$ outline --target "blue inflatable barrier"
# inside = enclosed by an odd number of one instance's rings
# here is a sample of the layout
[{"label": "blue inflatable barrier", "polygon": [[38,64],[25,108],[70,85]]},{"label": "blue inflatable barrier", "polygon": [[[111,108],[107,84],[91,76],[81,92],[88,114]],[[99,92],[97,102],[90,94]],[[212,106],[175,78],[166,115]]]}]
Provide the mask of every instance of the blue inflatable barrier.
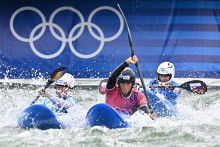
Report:
[{"label": "blue inflatable barrier", "polygon": [[18,118],[18,126],[19,126],[23,128],[35,128],[44,130],[49,129],[59,129],[63,128],[63,125],[60,123],[58,121],[55,114],[47,107],[44,105],[40,104],[36,104],[30,106],[23,111],[21,113]]},{"label": "blue inflatable barrier", "polygon": [[148,95],[154,111],[156,113],[157,117],[176,117],[178,113],[177,108],[176,110],[176,106],[175,106],[167,100],[165,99],[163,99],[159,97],[154,93],[147,91]]},{"label": "blue inflatable barrier", "polygon": [[[121,113],[123,112],[118,113],[118,112],[108,105],[103,103],[100,104],[97,104],[91,108],[90,109],[87,114],[86,118],[88,119],[89,124],[91,127],[96,126],[102,126],[106,127],[110,129],[123,128],[129,127],[128,121],[127,123],[120,114]],[[122,114],[128,117],[130,115],[126,114],[128,115]]]}]

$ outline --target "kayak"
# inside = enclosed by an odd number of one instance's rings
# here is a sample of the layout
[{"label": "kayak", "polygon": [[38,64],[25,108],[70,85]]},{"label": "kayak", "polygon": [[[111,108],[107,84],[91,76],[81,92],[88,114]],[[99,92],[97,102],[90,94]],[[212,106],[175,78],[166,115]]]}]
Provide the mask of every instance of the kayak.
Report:
[{"label": "kayak", "polygon": [[176,106],[171,103],[166,99],[165,99],[163,95],[158,94],[158,93],[156,94],[147,90],[148,95],[152,106],[153,107],[153,111],[156,113],[157,117],[177,117],[178,113]]},{"label": "kayak", "polygon": [[18,118],[18,126],[24,128],[30,129],[31,128],[35,128],[43,130],[50,129],[60,129],[65,127],[58,121],[56,116],[49,108],[42,104],[35,104],[30,106],[21,112]]},{"label": "kayak", "polygon": [[128,119],[130,116],[127,114],[121,111],[116,110],[109,106],[109,105],[102,103],[94,105],[87,113],[86,117],[88,120],[88,124],[89,122],[90,127],[99,126],[108,127],[106,128],[112,129],[121,128],[125,128],[130,126],[128,122],[124,119]]}]

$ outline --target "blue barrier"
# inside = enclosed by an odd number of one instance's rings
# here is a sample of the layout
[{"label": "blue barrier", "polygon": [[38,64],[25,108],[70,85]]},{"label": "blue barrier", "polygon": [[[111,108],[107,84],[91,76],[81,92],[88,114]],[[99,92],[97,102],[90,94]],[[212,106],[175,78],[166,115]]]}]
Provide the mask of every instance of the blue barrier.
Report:
[{"label": "blue barrier", "polygon": [[[206,0],[192,1],[184,0],[180,1],[176,0],[159,1],[143,0],[127,2],[126,0],[118,1],[112,1],[104,0],[100,3],[95,0],[71,0],[67,1],[51,0],[45,2],[44,0],[32,1],[20,0],[18,1],[8,0],[0,2],[0,30],[1,34],[0,39],[0,78],[25,78],[25,79],[42,77],[45,78],[49,77],[50,72],[60,66],[67,66],[69,71],[77,78],[106,78],[113,69],[130,56],[130,49],[128,41],[127,32],[123,19],[117,7],[118,2],[126,16],[131,33],[135,50],[135,54],[139,57],[139,65],[144,78],[155,78],[157,66],[162,62],[167,61],[173,62],[176,68],[176,77],[181,78],[220,78],[220,53],[219,17],[220,5],[219,1]],[[131,68],[136,69],[132,65]]]}]

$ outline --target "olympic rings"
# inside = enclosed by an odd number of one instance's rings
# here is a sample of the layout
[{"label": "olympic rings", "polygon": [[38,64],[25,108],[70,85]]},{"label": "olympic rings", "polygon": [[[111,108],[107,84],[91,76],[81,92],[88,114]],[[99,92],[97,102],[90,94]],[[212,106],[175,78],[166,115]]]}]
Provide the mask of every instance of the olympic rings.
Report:
[{"label": "olympic rings", "polygon": [[[24,38],[20,36],[15,32],[13,24],[14,20],[16,15],[22,11],[26,10],[30,10],[34,11],[39,14],[42,20],[42,24],[44,24],[46,23],[46,20],[42,12],[39,10],[35,8],[31,7],[23,7],[15,11],[11,17],[10,22],[10,28],[13,35],[18,39],[24,42],[28,42],[30,41],[30,37],[28,40],[28,38]],[[41,31],[34,39],[34,41],[38,39],[42,36],[45,31],[46,27],[47,26],[43,25],[43,27]]]},{"label": "olympic rings", "polygon": [[[14,12],[10,19],[10,29],[13,35],[19,40],[25,42],[29,42],[31,48],[34,53],[38,56],[42,58],[49,59],[54,58],[60,55],[64,49],[65,48],[65,44],[68,43],[71,51],[77,56],[81,58],[91,58],[95,56],[100,53],[104,46],[104,42],[111,41],[117,38],[122,32],[124,27],[124,23],[123,18],[120,13],[119,11],[112,7],[108,6],[102,6],[95,9],[91,12],[88,18],[88,22],[85,22],[84,18],[80,11],[72,7],[67,6],[61,7],[55,10],[51,15],[49,19],[49,22],[46,22],[46,19],[42,12],[36,8],[26,6],[28,7],[24,7],[20,8]],[[120,21],[120,27],[117,33],[109,38],[105,38],[104,35],[103,31],[95,24],[91,22],[93,17],[97,12],[103,10],[109,10],[114,12],[118,17]],[[14,19],[20,12],[28,10],[36,12],[40,17],[42,21],[42,23],[38,24],[31,32],[29,38],[25,38],[17,34],[17,33],[14,28]],[[82,34],[84,30],[85,26],[89,27],[88,28],[89,33],[97,40],[101,42],[100,45],[96,51],[88,55],[82,54],[76,51],[74,47],[72,42],[79,38]],[[34,41],[38,40],[45,33],[46,29],[47,25],[48,26],[51,33],[57,40],[62,41],[62,43],[60,49],[56,52],[52,54],[48,55],[41,53],[36,49],[34,45]],[[62,10],[67,10],[71,11],[75,13],[79,16],[81,22],[73,27],[70,32],[67,38],[62,28],[53,22],[54,17],[61,11],[64,11]],[[98,36],[94,33],[92,28],[96,29],[100,36]],[[35,36],[34,36],[36,32],[39,28],[42,28],[40,32],[40,33]],[[74,32],[80,27],[80,29],[78,33],[74,36],[73,37]],[[60,35],[57,34],[54,30],[54,28],[59,31]]]},{"label": "olympic rings", "polygon": [[[50,55],[46,55],[39,52],[38,51],[35,47],[33,43],[32,39],[35,33],[38,29],[44,25],[44,24],[40,23],[42,24],[38,24],[32,31],[30,35],[30,45],[33,52],[40,57],[48,59],[53,58],[57,56],[64,50],[65,46],[65,42],[63,41],[60,49],[55,53]],[[46,25],[50,26],[51,25],[56,28],[56,29],[60,31],[61,34],[63,39],[65,39],[65,34],[61,28],[57,25],[56,24],[52,24],[46,23]]]}]

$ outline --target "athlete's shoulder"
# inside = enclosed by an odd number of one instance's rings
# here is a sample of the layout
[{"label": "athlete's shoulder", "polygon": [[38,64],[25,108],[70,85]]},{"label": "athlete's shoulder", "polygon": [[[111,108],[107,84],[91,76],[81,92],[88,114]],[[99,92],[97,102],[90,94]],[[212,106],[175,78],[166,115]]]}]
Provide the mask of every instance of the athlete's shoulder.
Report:
[{"label": "athlete's shoulder", "polygon": [[137,93],[138,96],[146,96],[141,92],[143,91],[139,91],[135,89],[132,90],[134,91],[132,92]]},{"label": "athlete's shoulder", "polygon": [[111,89],[106,89],[106,93],[110,92],[114,92],[119,91],[119,87],[116,85]]},{"label": "athlete's shoulder", "polygon": [[148,84],[151,85],[158,85],[158,81],[155,77],[154,79],[151,79]]},{"label": "athlete's shoulder", "polygon": [[171,85],[178,85],[180,84],[174,81],[170,82],[173,84]]}]

